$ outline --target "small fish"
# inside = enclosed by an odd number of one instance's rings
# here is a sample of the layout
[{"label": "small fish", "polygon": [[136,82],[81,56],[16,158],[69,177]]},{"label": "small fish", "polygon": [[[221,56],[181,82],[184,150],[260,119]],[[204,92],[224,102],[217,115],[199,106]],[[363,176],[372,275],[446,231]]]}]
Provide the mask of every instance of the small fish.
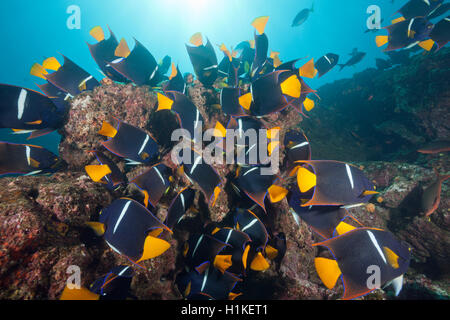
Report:
[{"label": "small fish", "polygon": [[[304,221],[318,234],[325,239],[332,238],[337,231],[338,234],[342,234],[351,226],[345,222],[346,219],[356,221],[353,217],[351,217],[348,211],[340,206],[312,206],[306,207],[302,206],[304,200],[298,188],[292,188],[288,197],[290,206],[293,211],[292,214],[296,215]],[[294,216],[296,220],[298,218]],[[358,222],[361,227],[362,225]]]},{"label": "small fish", "polygon": [[158,63],[159,69],[160,74],[163,75],[167,74],[172,64],[172,58],[169,56],[167,55]]},{"label": "small fish", "polygon": [[178,65],[176,68],[174,64],[172,64],[172,71],[170,76],[168,82],[163,85],[163,88],[164,92],[171,91],[175,91],[179,92],[183,94],[186,94],[186,84],[184,80],[183,76],[178,67]]},{"label": "small fish", "polygon": [[[100,83],[91,75],[65,56],[63,56],[64,62],[61,67],[58,61],[58,65],[53,69],[57,69],[54,72],[45,74],[44,76],[46,80],[47,80],[55,86],[73,96],[75,96],[86,90],[92,90],[96,87],[100,86]],[[56,60],[53,56],[52,58]]]},{"label": "small fish", "polygon": [[224,113],[231,116],[236,117],[245,116],[246,114],[245,109],[244,111],[243,105],[248,105],[248,102],[243,101],[241,93],[243,91],[239,88],[227,87],[226,88],[222,88],[220,96],[220,104]]},{"label": "small fish", "polygon": [[110,62],[123,59],[115,55],[115,51],[119,44],[114,34],[108,26],[110,37],[106,40],[103,29],[99,26],[95,26],[97,27],[92,28],[89,34],[99,42],[95,44],[88,44],[89,49],[92,56],[101,70],[103,74],[112,80],[118,82],[123,83],[127,83],[130,81],[114,69],[111,66]]},{"label": "small fish", "polygon": [[371,228],[357,228],[338,236],[312,246],[323,246],[329,249],[335,259],[331,259],[320,257],[315,258],[315,265],[317,273],[324,284],[327,288],[332,289],[340,276],[343,282],[344,290],[343,299],[348,300],[357,298],[369,293],[376,289],[376,286],[368,286],[370,274],[374,274],[368,272],[370,266],[378,266],[379,286],[386,285],[392,283],[395,291],[396,296],[401,292],[403,281],[403,275],[408,269],[411,257],[410,248],[405,244],[396,239],[390,232],[379,229]]},{"label": "small fish", "polygon": [[126,177],[112,160],[99,151],[91,151],[95,156],[100,165],[89,165],[84,168],[93,181],[102,183],[108,189],[113,191],[117,189],[121,185],[125,183]]},{"label": "small fish", "polygon": [[243,191],[246,195],[256,203],[265,211],[266,209],[265,204],[265,200],[268,194],[271,202],[278,202],[282,200],[287,193],[285,189],[281,187],[276,186],[274,183],[277,178],[273,175],[269,175],[261,174],[261,166],[252,166],[254,167],[243,168],[240,170],[236,180],[236,184],[239,189]]},{"label": "small fish", "polygon": [[109,62],[109,64],[113,69],[132,82],[139,86],[148,85],[155,88],[163,79],[163,78],[159,70],[159,66],[156,60],[149,50],[143,46],[140,42],[135,39],[135,47],[131,52],[125,39],[122,39],[115,50],[114,54],[119,58]]},{"label": "small fish", "polygon": [[168,210],[168,213],[166,218],[165,223],[169,228],[173,228],[181,221],[188,210],[193,206],[195,197],[195,191],[190,188],[185,188],[180,191],[176,197],[172,202]]},{"label": "small fish", "polygon": [[266,228],[259,218],[255,214],[249,210],[237,209],[234,215],[234,220],[235,228],[239,231],[243,232],[247,234],[251,240],[251,253],[249,253],[249,258],[248,258],[250,262],[249,266],[251,270],[258,271],[262,271],[267,269],[271,266],[264,256],[266,247],[268,242],[269,238]]},{"label": "small fish", "polygon": [[434,27],[430,34],[430,39],[436,43],[438,47],[437,51],[438,50],[445,46],[449,41],[450,39],[450,16],[448,16],[434,25]]},{"label": "small fish", "polygon": [[399,13],[407,20],[418,17],[426,17],[431,14],[440,6],[441,6],[444,0],[409,0],[404,6],[397,11]]},{"label": "small fish", "polygon": [[251,68],[251,77],[253,81],[258,78],[262,72],[267,62],[268,55],[268,51],[269,43],[267,35],[265,33],[265,28],[267,24],[269,17],[265,16],[254,19],[256,20],[252,21],[252,25],[256,29],[255,34],[255,54],[253,62]]},{"label": "small fish", "polygon": [[63,161],[59,159],[56,155],[44,148],[37,146],[4,142],[0,142],[0,176],[11,174],[28,175],[32,175],[53,173],[57,171],[62,167]]},{"label": "small fish", "polygon": [[116,200],[109,206],[101,211],[98,222],[90,222],[86,223],[100,236],[103,236],[107,244],[116,252],[125,256],[133,262],[137,264],[142,261],[148,260],[163,254],[166,250],[170,248],[170,243],[158,237],[163,230],[172,231],[166,226],[148,210],[143,206],[134,200],[126,198],[121,198]]},{"label": "small fish", "polygon": [[197,136],[196,132],[200,124],[200,123],[204,123],[204,119],[198,108],[195,105],[187,96],[179,92],[175,91],[166,91],[164,95],[157,92],[158,106],[157,111],[165,110],[169,110],[175,113],[177,117],[177,120],[181,128],[186,130],[190,133],[188,138],[196,142],[195,137]]},{"label": "small fish", "polygon": [[213,47],[211,43],[208,38],[206,45],[203,44],[203,39],[200,33],[196,33],[191,37],[190,42],[193,46],[186,45],[187,50],[196,75],[198,79],[202,84],[206,86],[210,86],[214,83],[217,78],[218,74],[218,62],[216,54]]},{"label": "small fish", "polygon": [[312,7],[301,10],[296,16],[293,21],[291,27],[297,27],[303,24],[308,19],[310,14],[314,12],[314,3],[313,1]]},{"label": "small fish", "polygon": [[244,109],[249,111],[253,116],[264,116],[272,113],[279,112],[289,105],[289,101],[287,97],[294,98],[300,98],[301,94],[301,85],[300,76],[294,72],[285,70],[283,71],[279,70],[262,76],[251,84],[251,92],[246,94],[250,97],[244,101],[251,104],[243,105]]},{"label": "small fish", "polygon": [[4,84],[0,84],[0,128],[11,128],[17,133],[24,131],[38,131],[46,129],[53,131],[61,127],[63,123],[63,114],[59,112],[56,105],[49,98],[42,94],[33,90]]},{"label": "small fish", "polygon": [[309,142],[304,133],[298,130],[292,129],[285,134],[284,144],[287,155],[286,160],[286,164],[288,169],[292,169],[295,165],[295,161],[304,161],[311,160],[311,147]]},{"label": "small fish", "polygon": [[450,150],[450,141],[444,140],[438,140],[429,143],[417,150],[417,152],[425,154],[435,154],[445,152],[449,152]]},{"label": "small fish", "polygon": [[228,261],[228,265],[226,265],[226,270],[234,274],[241,275],[245,275],[247,264],[248,256],[251,244],[251,240],[249,236],[245,233],[231,228],[216,228],[211,235],[215,238],[229,245],[228,247],[225,247],[222,253],[225,257],[229,257],[231,260],[231,265],[229,265],[229,259]]},{"label": "small fish", "polygon": [[359,52],[355,54],[344,64],[339,64],[340,68],[341,71],[344,67],[353,66],[362,61],[366,54],[365,52]]},{"label": "small fish", "polygon": [[67,284],[59,300],[125,300],[131,297],[130,292],[130,287],[134,272],[131,267],[123,265],[123,266],[114,267],[108,274],[96,280],[90,285],[89,289],[82,287],[78,289],[76,288],[69,288]]},{"label": "small fish", "polygon": [[450,175],[441,176],[435,169],[437,178],[435,182],[434,182],[424,190],[421,198],[422,210],[424,212],[425,216],[429,216],[438,209],[440,202],[441,197],[442,183],[446,180],[450,178]]},{"label": "small fish", "polygon": [[405,48],[410,48],[416,45],[419,45],[426,50],[429,51],[434,43],[430,43],[430,34],[433,29],[433,24],[423,17],[419,17],[408,20],[403,20],[395,23],[385,28],[388,32],[388,36],[376,36],[376,43],[378,47],[384,46],[387,42],[387,48],[383,50],[385,52]]},{"label": "small fish", "polygon": [[450,10],[450,2],[446,2],[448,3],[443,3],[438,7],[430,14],[429,14],[427,18],[430,20],[436,18],[445,14]]},{"label": "small fish", "polygon": [[184,245],[183,252],[183,257],[184,255],[186,265],[191,268],[199,268],[206,263],[210,263],[215,266],[219,266],[224,272],[231,264],[231,256],[227,255],[222,255],[222,250],[229,245],[207,234],[192,234],[188,240]]},{"label": "small fish", "polygon": [[339,59],[339,55],[331,53],[327,53],[327,54],[323,56],[319,59],[317,61],[315,64],[315,68],[317,69],[319,74],[319,78],[321,77],[333,69],[338,63]]},{"label": "small fish", "polygon": [[301,197],[305,200],[302,207],[321,205],[344,206],[348,207],[359,206],[369,201],[373,195],[379,193],[375,191],[375,187],[371,181],[369,181],[362,171],[356,167],[343,162],[323,160],[312,160],[308,161],[299,161],[296,163],[305,165],[297,168],[297,185],[301,193]]},{"label": "small fish", "polygon": [[205,161],[200,154],[192,150],[193,157],[190,159],[194,160],[188,164],[184,163],[182,165],[184,173],[192,183],[193,182],[197,183],[202,191],[205,197],[206,202],[212,207],[214,206],[222,189],[223,182],[221,178],[214,168],[207,163]]},{"label": "small fish", "polygon": [[170,169],[163,164],[160,163],[153,166],[142,174],[133,179],[133,180],[129,182],[135,184],[141,191],[145,195],[144,203],[147,208],[149,203],[154,207],[155,207],[163,196],[167,191],[170,186],[169,177],[170,179]]},{"label": "small fish", "polygon": [[210,263],[206,263],[196,270],[185,270],[178,274],[175,280],[175,282],[181,294],[188,300],[232,300],[240,294],[232,292],[238,282],[242,281],[242,280],[228,272],[223,273],[217,269]]},{"label": "small fish", "polygon": [[128,124],[117,119],[117,125],[114,127],[110,124],[106,122],[103,123],[102,128],[98,133],[108,138],[107,141],[102,142],[102,145],[112,153],[120,157],[134,161],[138,163],[143,163],[147,164],[156,159],[159,155],[159,148],[154,138],[141,129]]}]

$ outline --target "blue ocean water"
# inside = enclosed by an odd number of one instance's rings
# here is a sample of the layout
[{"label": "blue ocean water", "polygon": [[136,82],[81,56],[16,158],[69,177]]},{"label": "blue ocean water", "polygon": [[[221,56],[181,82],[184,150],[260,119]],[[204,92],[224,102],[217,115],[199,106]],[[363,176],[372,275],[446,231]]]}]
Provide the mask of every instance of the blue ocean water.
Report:
[{"label": "blue ocean water", "polygon": [[[375,33],[364,33],[368,17],[367,8],[372,5],[378,5],[386,24],[403,3],[393,0],[349,0],[345,1],[321,0],[136,0],[129,2],[114,0],[99,0],[95,1],[81,0],[36,1],[26,0],[4,2],[0,11],[3,50],[0,50],[0,82],[36,89],[35,83],[40,80],[29,75],[30,68],[36,62],[40,63],[46,58],[52,56],[62,59],[58,54],[64,54],[99,79],[103,78],[89,52],[86,42],[96,42],[89,34],[92,27],[99,25],[105,28],[108,24],[119,39],[123,37],[132,45],[134,37],[144,44],[158,60],[169,54],[173,62],[178,63],[182,72],[193,72],[185,46],[192,34],[200,31],[215,44],[225,43],[230,48],[242,41],[252,39],[254,31],[250,24],[255,17],[266,15],[271,16],[265,32],[269,38],[270,50],[280,52],[280,58],[284,61],[305,57],[317,59],[329,52],[340,54],[340,63],[345,63],[350,57],[349,53],[355,48],[368,54],[362,62],[353,67],[346,68],[342,71],[337,67],[324,77],[307,81],[314,88],[338,79],[351,77],[354,73],[375,66],[375,58],[382,58],[386,55],[374,44]],[[297,13],[303,9],[311,7],[314,2],[314,11],[303,25],[294,28],[290,25]],[[31,141],[35,144],[43,145],[56,153],[59,134],[53,134]],[[80,29],[69,29],[66,22],[71,16],[67,9],[74,5],[80,8]],[[26,136],[11,135],[9,130],[0,130],[0,140],[15,142],[26,142]],[[217,55],[220,60],[222,55],[217,46]]]}]

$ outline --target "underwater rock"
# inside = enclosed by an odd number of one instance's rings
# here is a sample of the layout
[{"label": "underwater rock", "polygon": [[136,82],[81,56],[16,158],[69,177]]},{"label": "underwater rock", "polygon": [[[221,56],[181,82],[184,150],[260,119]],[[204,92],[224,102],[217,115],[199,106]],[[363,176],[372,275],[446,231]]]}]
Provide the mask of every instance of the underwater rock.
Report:
[{"label": "underwater rock", "polygon": [[318,89],[319,100],[309,119],[301,124],[311,144],[314,158],[353,161],[381,160],[385,161],[400,160],[416,160],[418,156],[415,152],[423,143],[440,139],[445,140],[450,136],[450,114],[448,110],[450,95],[448,80],[450,76],[450,48],[443,48],[437,53],[413,56],[403,64],[387,70],[368,69],[356,74],[351,79],[343,79],[325,85]]},{"label": "underwater rock", "polygon": [[149,128],[150,114],[155,107],[156,101],[156,96],[150,92],[149,87],[136,87],[132,85],[122,85],[113,84],[100,86],[89,92],[85,92],[75,97],[71,102],[71,106],[65,126],[59,131],[62,136],[62,140],[59,147],[60,156],[68,163],[69,169],[76,170],[81,170],[92,161],[93,156],[86,151],[98,149],[103,151],[104,147],[99,143],[104,139],[98,133],[102,126],[103,121],[113,121],[114,117],[129,124],[145,130]]}]

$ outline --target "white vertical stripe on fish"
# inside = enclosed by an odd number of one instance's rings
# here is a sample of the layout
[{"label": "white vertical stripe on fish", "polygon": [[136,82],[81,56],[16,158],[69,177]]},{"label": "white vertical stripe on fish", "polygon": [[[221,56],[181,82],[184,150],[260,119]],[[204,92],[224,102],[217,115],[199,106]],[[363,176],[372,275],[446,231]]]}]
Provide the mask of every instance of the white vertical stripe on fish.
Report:
[{"label": "white vertical stripe on fish", "polygon": [[203,235],[201,235],[198,240],[195,247],[194,248],[192,255],[193,258],[199,245],[203,238]]},{"label": "white vertical stripe on fish", "polygon": [[345,164],[347,173],[351,186],[352,189],[354,189],[354,183],[352,175],[350,166],[347,164]]},{"label": "white vertical stripe on fish", "polygon": [[386,259],[376,239],[374,235],[371,231],[367,231],[368,234],[371,240],[381,257],[385,263],[387,263]]},{"label": "white vertical stripe on fish", "polygon": [[139,156],[143,151],[150,138],[147,134],[146,137],[138,153]]},{"label": "white vertical stripe on fish", "polygon": [[30,156],[31,150],[29,146],[25,146],[26,152],[26,156],[27,162],[29,166],[31,165],[31,161]]},{"label": "white vertical stripe on fish", "polygon": [[243,228],[241,230],[242,232],[254,225],[256,223],[257,223],[258,220],[256,218],[254,219]]},{"label": "white vertical stripe on fish", "polygon": [[25,106],[26,98],[27,98],[27,94],[28,92],[24,89],[22,89],[19,96],[18,101],[18,115],[17,117],[19,120],[22,119],[23,114]]},{"label": "white vertical stripe on fish", "polygon": [[131,201],[128,201],[124,206],[118,220],[117,221],[114,228],[113,233],[115,233],[118,227],[126,212],[128,208],[131,203]]}]

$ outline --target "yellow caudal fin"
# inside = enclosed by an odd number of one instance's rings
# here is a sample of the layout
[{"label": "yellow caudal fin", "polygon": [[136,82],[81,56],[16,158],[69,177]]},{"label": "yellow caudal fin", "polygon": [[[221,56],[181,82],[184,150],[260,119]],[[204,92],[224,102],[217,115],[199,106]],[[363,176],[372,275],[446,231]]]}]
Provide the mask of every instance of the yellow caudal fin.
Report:
[{"label": "yellow caudal fin", "polygon": [[142,257],[137,261],[137,263],[159,256],[169,249],[171,245],[166,241],[149,235],[146,239],[144,245],[144,249]]},{"label": "yellow caudal fin", "polygon": [[319,258],[315,258],[315,267],[318,274],[320,278],[324,284],[328,289],[332,289],[336,284],[337,280],[341,274],[341,271],[336,260],[326,259],[328,258],[317,257]]},{"label": "yellow caudal fin", "polygon": [[380,47],[386,44],[387,42],[388,44],[388,38],[389,40],[388,36],[376,36],[376,43],[377,47]]},{"label": "yellow caudal fin", "polygon": [[231,62],[233,57],[232,55],[225,45],[226,44],[222,44],[220,47],[220,50],[228,57]]},{"label": "yellow caudal fin", "polygon": [[104,121],[101,129],[98,133],[99,134],[108,137],[114,138],[117,133],[117,132],[116,128],[115,128],[107,122]]},{"label": "yellow caudal fin", "polygon": [[249,91],[249,93],[243,95],[239,97],[239,102],[240,106],[242,106],[245,110],[249,110],[251,106],[252,100],[252,95]]},{"label": "yellow caudal fin", "polygon": [[231,261],[232,255],[217,255],[214,260],[214,267],[215,267],[223,273],[230,267],[232,266],[232,259]]},{"label": "yellow caudal fin", "polygon": [[308,112],[312,110],[315,106],[315,102],[312,100],[308,98],[306,98],[303,104],[306,111],[308,111]]},{"label": "yellow caudal fin", "polygon": [[282,63],[279,57],[280,53],[279,52],[275,52],[271,51],[270,58],[273,59],[273,65],[275,68],[279,67]]},{"label": "yellow caudal fin", "polygon": [[171,75],[169,76],[169,80],[171,80],[177,76],[178,72],[178,71],[174,63],[172,63]]},{"label": "yellow caudal fin", "polygon": [[100,296],[100,295],[94,293],[83,287],[77,289],[77,288],[70,289],[67,285],[63,291],[62,296],[61,294],[60,300],[99,300]]},{"label": "yellow caudal fin", "polygon": [[106,229],[104,224],[99,222],[86,222],[86,226],[87,225],[94,231],[97,236],[103,236],[103,233],[104,235]]},{"label": "yellow caudal fin", "polygon": [[428,40],[420,42],[418,45],[422,48],[427,51],[430,51],[433,47],[435,43],[436,42],[431,39],[428,39]]},{"label": "yellow caudal fin", "polygon": [[300,167],[297,172],[297,180],[298,186],[301,192],[304,193],[308,191],[312,188],[315,187],[317,182],[316,175],[305,168],[301,167]]},{"label": "yellow caudal fin", "polygon": [[60,69],[61,65],[58,60],[54,57],[50,57],[46,59],[45,59],[43,63],[43,67],[48,70],[57,71]]},{"label": "yellow caudal fin", "polygon": [[276,203],[281,201],[287,196],[288,192],[288,190],[280,186],[275,185],[271,185],[273,186],[269,187],[268,192],[270,200],[272,203]]},{"label": "yellow caudal fin", "polygon": [[260,35],[264,34],[265,30],[265,28],[269,19],[269,16],[263,16],[256,18],[251,24],[258,32]]},{"label": "yellow caudal fin", "polygon": [[341,235],[352,230],[356,229],[357,228],[353,226],[344,222],[340,222],[338,226],[336,227],[336,231],[338,235]]},{"label": "yellow caudal fin", "polygon": [[105,40],[105,35],[103,30],[100,26],[96,26],[90,30],[90,35],[94,38],[99,42]]},{"label": "yellow caudal fin", "polygon": [[394,24],[398,23],[402,21],[405,21],[405,19],[402,15],[402,17],[400,17],[391,21],[392,24]]},{"label": "yellow caudal fin", "polygon": [[125,39],[123,37],[120,42],[115,51],[115,56],[119,57],[126,58],[130,55],[131,51],[129,48],[127,43]]},{"label": "yellow caudal fin", "polygon": [[214,197],[212,202],[211,207],[214,207],[216,202],[217,202],[217,200],[222,190],[219,186],[215,187],[214,192]]},{"label": "yellow caudal fin", "polygon": [[100,182],[102,178],[109,174],[111,174],[111,171],[108,165],[87,165],[89,166],[85,166],[85,170],[91,179],[95,182]]},{"label": "yellow caudal fin", "polygon": [[275,248],[269,245],[267,245],[265,249],[266,255],[268,259],[272,260],[276,258],[278,254],[278,250]]},{"label": "yellow caudal fin", "polygon": [[270,266],[266,259],[265,259],[261,253],[262,252],[258,252],[258,253],[251,263],[250,268],[255,271],[262,271],[267,270]]},{"label": "yellow caudal fin", "polygon": [[171,110],[171,109],[173,105],[174,101],[169,98],[165,96],[160,93],[157,93],[158,104],[158,108],[157,111],[166,110]]},{"label": "yellow caudal fin", "polygon": [[190,38],[189,42],[195,46],[201,46],[203,43],[203,38],[201,33],[199,32],[197,33],[196,33]]},{"label": "yellow caudal fin", "polygon": [[44,67],[37,63],[35,63],[32,67],[30,71],[31,76],[32,75],[46,80],[45,74],[46,76],[48,73],[46,69]]},{"label": "yellow caudal fin", "polygon": [[225,127],[218,121],[217,120],[214,130],[214,136],[216,137],[220,137],[225,138],[226,136],[227,131]]},{"label": "yellow caudal fin", "polygon": [[394,269],[398,269],[399,268],[399,264],[398,262],[399,256],[392,251],[392,250],[387,247],[383,247],[383,251],[386,258],[388,262]]},{"label": "yellow caudal fin", "polygon": [[291,97],[295,98],[299,98],[301,94],[301,83],[297,77],[296,75],[293,75],[281,83],[281,87],[282,93]]},{"label": "yellow caudal fin", "polygon": [[271,156],[274,151],[278,146],[279,148],[280,142],[278,141],[273,141],[268,144],[268,155]]},{"label": "yellow caudal fin", "polygon": [[299,75],[302,77],[313,78],[316,76],[317,72],[316,68],[315,70],[314,59],[311,59],[304,65],[299,69]]}]

